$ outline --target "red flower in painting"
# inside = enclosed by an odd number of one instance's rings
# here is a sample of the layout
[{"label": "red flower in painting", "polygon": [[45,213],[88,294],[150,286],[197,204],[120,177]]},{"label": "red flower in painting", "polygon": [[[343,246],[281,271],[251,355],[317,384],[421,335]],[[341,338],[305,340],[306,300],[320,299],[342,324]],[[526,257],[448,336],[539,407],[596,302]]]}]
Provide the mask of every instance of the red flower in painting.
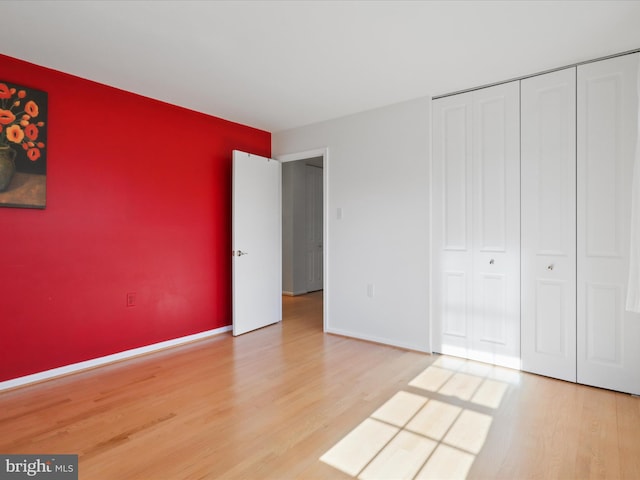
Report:
[{"label": "red flower in painting", "polygon": [[16,117],[15,116],[10,110],[6,110],[0,109],[0,124],[7,125],[8,125],[15,121]]},{"label": "red flower in painting", "polygon": [[33,124],[28,124],[25,129],[24,131],[26,136],[31,140],[36,140],[39,132],[37,127]]},{"label": "red flower in painting", "polygon": [[6,129],[6,135],[8,140],[15,143],[21,143],[24,137],[24,131],[17,125],[12,125]]},{"label": "red flower in painting", "polygon": [[34,117],[38,116],[39,112],[39,110],[37,104],[33,101],[28,101],[25,106],[25,112],[32,117]]},{"label": "red flower in painting", "polygon": [[2,83],[0,83],[0,98],[3,99],[10,98],[12,94],[11,94],[10,90],[6,84]]},{"label": "red flower in painting", "polygon": [[40,159],[40,150],[37,148],[32,148],[27,151],[27,157],[32,161],[36,161],[39,157]]}]

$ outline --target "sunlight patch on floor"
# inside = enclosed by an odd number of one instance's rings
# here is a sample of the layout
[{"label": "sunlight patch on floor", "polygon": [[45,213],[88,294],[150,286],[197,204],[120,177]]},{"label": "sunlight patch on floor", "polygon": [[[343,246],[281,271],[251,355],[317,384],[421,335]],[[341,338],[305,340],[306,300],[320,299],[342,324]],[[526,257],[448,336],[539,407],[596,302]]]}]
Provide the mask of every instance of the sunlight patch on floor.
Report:
[{"label": "sunlight patch on floor", "polygon": [[424,464],[437,445],[438,444],[434,441],[407,431],[401,431],[389,443],[369,464],[358,478],[365,480],[373,480],[397,478],[413,478]]},{"label": "sunlight patch on floor", "polygon": [[477,455],[482,450],[490,431],[493,419],[489,413],[499,407],[510,385],[520,382],[519,372],[508,369],[452,357],[442,356],[407,384],[415,390],[422,390],[424,394],[405,391],[399,391],[321,457],[321,461],[357,479],[438,479],[465,478],[469,472]]},{"label": "sunlight patch on floor", "polygon": [[371,415],[371,418],[377,419],[402,428],[423,406],[428,401],[425,397],[403,391],[397,393],[388,401]]},{"label": "sunlight patch on floor", "polygon": [[438,391],[451,377],[455,373],[450,370],[436,367],[437,366],[431,366],[425,370],[410,382],[409,385],[418,388],[429,391]]},{"label": "sunlight patch on floor", "polygon": [[441,480],[458,479],[465,479],[475,459],[474,455],[456,449],[440,443],[428,461],[428,462],[415,478],[417,480],[424,480],[437,479]]},{"label": "sunlight patch on floor", "polygon": [[356,476],[400,430],[400,429],[379,421],[368,418],[357,427],[349,433],[339,442],[321,457],[320,460],[352,476]]},{"label": "sunlight patch on floor", "polygon": [[462,408],[432,399],[428,403],[407,425],[407,429],[414,432],[436,440],[441,440],[453,424],[462,411]]},{"label": "sunlight patch on floor", "polygon": [[443,440],[444,443],[457,448],[474,454],[478,454],[484,444],[492,422],[491,416],[469,410],[464,410],[453,425]]},{"label": "sunlight patch on floor", "polygon": [[470,400],[482,382],[482,378],[472,375],[458,372],[451,377],[437,392],[447,396],[456,397],[462,400]]},{"label": "sunlight patch on floor", "polygon": [[474,395],[471,401],[476,404],[494,409],[498,408],[508,388],[507,384],[495,380],[485,379]]}]

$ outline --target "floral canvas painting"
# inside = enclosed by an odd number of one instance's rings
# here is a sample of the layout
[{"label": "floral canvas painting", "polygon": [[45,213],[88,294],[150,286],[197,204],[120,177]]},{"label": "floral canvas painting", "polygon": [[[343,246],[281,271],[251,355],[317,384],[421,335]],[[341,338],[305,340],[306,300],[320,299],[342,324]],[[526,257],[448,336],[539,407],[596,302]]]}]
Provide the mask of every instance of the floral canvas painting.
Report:
[{"label": "floral canvas painting", "polygon": [[47,93],[0,80],[0,207],[46,208],[47,137]]}]

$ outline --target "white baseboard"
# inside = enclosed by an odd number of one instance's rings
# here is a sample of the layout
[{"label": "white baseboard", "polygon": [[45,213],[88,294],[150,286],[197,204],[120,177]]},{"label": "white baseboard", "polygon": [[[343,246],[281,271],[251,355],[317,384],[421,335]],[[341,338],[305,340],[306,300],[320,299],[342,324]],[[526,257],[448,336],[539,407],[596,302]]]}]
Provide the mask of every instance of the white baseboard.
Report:
[{"label": "white baseboard", "polygon": [[225,326],[219,328],[149,345],[85,361],[56,368],[1,382],[0,383],[0,391],[6,390],[49,379],[69,374],[123,360],[191,342],[224,333],[232,330],[232,326]]},{"label": "white baseboard", "polygon": [[430,354],[431,353],[426,345],[411,344],[403,342],[391,341],[388,339],[353,332],[329,327],[325,329],[325,333],[333,334],[379,344],[417,352]]},{"label": "white baseboard", "polygon": [[302,295],[308,293],[307,291],[292,292],[288,291],[284,291],[283,290],[282,295],[289,296],[295,296]]}]

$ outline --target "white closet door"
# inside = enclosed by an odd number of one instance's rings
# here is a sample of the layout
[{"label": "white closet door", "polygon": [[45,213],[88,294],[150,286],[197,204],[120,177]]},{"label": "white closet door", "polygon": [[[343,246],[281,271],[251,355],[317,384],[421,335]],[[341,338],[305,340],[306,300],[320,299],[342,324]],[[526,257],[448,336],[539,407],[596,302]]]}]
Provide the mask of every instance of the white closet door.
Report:
[{"label": "white closet door", "polygon": [[519,81],[473,91],[473,182],[472,186],[473,246],[472,313],[473,323],[471,347],[468,358],[513,368],[520,368],[520,142]]},{"label": "white closet door", "polygon": [[639,53],[578,66],[577,186],[578,264],[577,314],[578,318],[577,359],[577,380],[581,383],[640,395],[640,315],[625,311],[626,286],[629,264],[629,247],[632,173],[637,126],[638,101],[636,87]]},{"label": "white closet door", "polygon": [[471,92],[432,101],[433,135],[432,175],[433,179],[432,207],[433,277],[432,306],[434,318],[433,351],[440,353],[466,357],[471,339],[471,313],[470,309],[472,268],[471,219],[471,143],[472,97]]},{"label": "white closet door", "polygon": [[522,208],[521,234],[522,308],[522,370],[570,381],[576,382],[576,141],[576,68],[571,68],[526,79],[521,82],[521,144]]},{"label": "white closet door", "polygon": [[433,283],[434,351],[514,368],[520,368],[520,240],[519,101],[519,81],[440,99],[433,102]]}]

